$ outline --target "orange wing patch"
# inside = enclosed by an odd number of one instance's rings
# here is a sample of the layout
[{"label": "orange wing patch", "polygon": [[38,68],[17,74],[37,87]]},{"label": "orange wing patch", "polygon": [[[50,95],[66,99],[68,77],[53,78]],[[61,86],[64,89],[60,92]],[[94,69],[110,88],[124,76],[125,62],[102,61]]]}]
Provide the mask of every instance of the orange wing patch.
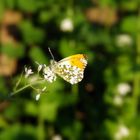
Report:
[{"label": "orange wing patch", "polygon": [[81,54],[77,54],[77,55],[70,56],[70,60],[69,60],[71,65],[74,66],[76,66],[81,69],[84,69],[87,64],[87,57],[85,55]]}]

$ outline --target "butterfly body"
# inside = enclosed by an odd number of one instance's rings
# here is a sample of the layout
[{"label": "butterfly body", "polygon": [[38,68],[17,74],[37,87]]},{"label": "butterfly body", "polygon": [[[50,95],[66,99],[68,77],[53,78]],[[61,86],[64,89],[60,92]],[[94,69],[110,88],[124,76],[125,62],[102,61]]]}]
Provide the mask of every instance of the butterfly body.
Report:
[{"label": "butterfly body", "polygon": [[83,79],[84,74],[84,70],[87,64],[87,59],[85,55],[81,54],[75,54],[77,55],[73,55],[65,58],[57,62],[53,60],[51,62],[50,66],[46,67],[44,70],[44,75],[45,79],[49,81],[50,82],[51,82],[55,81],[57,76],[55,75],[58,75],[68,82],[72,84],[75,84],[79,82]]}]

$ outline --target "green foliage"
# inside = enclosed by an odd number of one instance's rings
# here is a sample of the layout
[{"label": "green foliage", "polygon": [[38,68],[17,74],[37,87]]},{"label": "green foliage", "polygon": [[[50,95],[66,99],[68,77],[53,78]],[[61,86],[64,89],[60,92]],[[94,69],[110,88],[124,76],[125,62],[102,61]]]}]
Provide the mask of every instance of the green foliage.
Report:
[{"label": "green foliage", "polygon": [[35,47],[31,48],[31,49],[29,53],[29,55],[32,61],[36,60],[37,62],[42,63],[47,63],[48,61],[48,60],[45,55],[43,51],[39,48],[38,47]]},{"label": "green foliage", "polygon": [[[71,55],[69,54],[74,54],[76,49],[75,46],[75,44],[73,43],[76,43],[71,40],[66,40],[65,38],[60,41],[60,45],[59,49],[62,56],[65,57]],[[70,48],[75,48],[75,50],[74,50]]]},{"label": "green foliage", "polygon": [[42,42],[44,38],[44,34],[43,30],[42,30],[38,28],[34,27],[30,21],[23,21],[20,26],[20,28],[23,34],[23,36],[25,43],[29,44],[33,44],[40,43]]},{"label": "green foliage", "polygon": [[43,4],[43,1],[29,0],[19,0],[17,1],[18,7],[19,9],[25,12],[27,12],[31,13],[36,12],[39,8],[43,6],[44,2]]},{"label": "green foliage", "polygon": [[6,83],[4,78],[2,77],[0,77],[0,91],[2,91],[0,95],[0,99],[2,99],[6,96],[7,96],[8,91],[9,93],[8,88],[6,88]]},{"label": "green foliage", "polygon": [[[1,46],[2,48],[1,49],[1,53],[5,54],[12,58],[20,58],[24,56],[25,51],[24,46],[21,45],[23,44],[19,44],[16,46],[12,44],[8,43],[9,44],[5,44]],[[15,53],[16,52],[18,53]]]},{"label": "green foliage", "polygon": [[4,131],[3,132],[0,136],[0,139],[5,139],[9,140],[7,139],[15,140],[19,139],[23,140],[28,139],[36,140],[35,136],[34,135],[35,130],[33,126],[27,125],[26,124],[23,128],[23,126],[19,124],[16,124],[14,125],[10,127],[9,127]]},{"label": "green foliage", "polygon": [[[131,33],[134,34],[137,32],[137,23],[139,19],[138,20],[136,16],[131,16],[133,17],[130,16],[128,17],[126,17],[123,21],[121,25],[122,31],[125,32]],[[134,25],[135,25],[135,26],[134,27]]]}]

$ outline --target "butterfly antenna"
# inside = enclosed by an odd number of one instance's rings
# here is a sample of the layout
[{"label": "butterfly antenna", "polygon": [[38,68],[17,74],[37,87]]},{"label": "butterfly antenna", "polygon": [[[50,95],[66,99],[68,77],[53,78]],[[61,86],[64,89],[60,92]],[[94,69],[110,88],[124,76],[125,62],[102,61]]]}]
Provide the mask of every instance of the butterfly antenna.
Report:
[{"label": "butterfly antenna", "polygon": [[50,48],[48,46],[48,49],[50,53],[53,60],[55,60]]}]

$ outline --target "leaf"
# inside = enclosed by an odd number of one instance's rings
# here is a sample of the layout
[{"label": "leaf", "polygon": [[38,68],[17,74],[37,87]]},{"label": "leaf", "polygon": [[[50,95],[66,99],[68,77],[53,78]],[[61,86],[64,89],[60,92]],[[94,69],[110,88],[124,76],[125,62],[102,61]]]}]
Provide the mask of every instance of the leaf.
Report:
[{"label": "leaf", "polygon": [[41,64],[48,64],[48,60],[43,51],[38,47],[32,47],[29,53],[29,55],[33,62],[34,61],[35,62],[36,61]]},{"label": "leaf", "polygon": [[41,104],[40,109],[41,107],[41,113],[40,111],[41,114],[39,115],[44,116],[42,117],[49,121],[52,122],[54,122],[56,120],[58,108],[58,104],[55,102],[51,102],[53,103],[49,102],[45,103],[47,104]]},{"label": "leaf", "polygon": [[17,44],[9,43],[5,43],[7,44],[3,44],[1,50],[1,51],[3,54],[7,54],[9,56],[13,58],[19,58],[23,57],[25,52],[24,47],[22,44]]},{"label": "leaf", "polygon": [[44,32],[42,32],[44,31],[38,28],[34,27],[30,21],[25,21],[20,24],[20,28],[22,32],[24,41],[26,41],[24,42],[28,44],[32,44],[41,43],[42,42],[45,36]]},{"label": "leaf", "polygon": [[17,1],[18,7],[18,8],[26,12],[33,12],[37,11],[40,6],[38,1],[34,0],[19,0]]},{"label": "leaf", "polygon": [[121,27],[122,31],[134,34],[137,32],[138,28],[137,26],[138,22],[139,19],[135,16],[131,16],[124,18],[124,19],[121,24]]}]

